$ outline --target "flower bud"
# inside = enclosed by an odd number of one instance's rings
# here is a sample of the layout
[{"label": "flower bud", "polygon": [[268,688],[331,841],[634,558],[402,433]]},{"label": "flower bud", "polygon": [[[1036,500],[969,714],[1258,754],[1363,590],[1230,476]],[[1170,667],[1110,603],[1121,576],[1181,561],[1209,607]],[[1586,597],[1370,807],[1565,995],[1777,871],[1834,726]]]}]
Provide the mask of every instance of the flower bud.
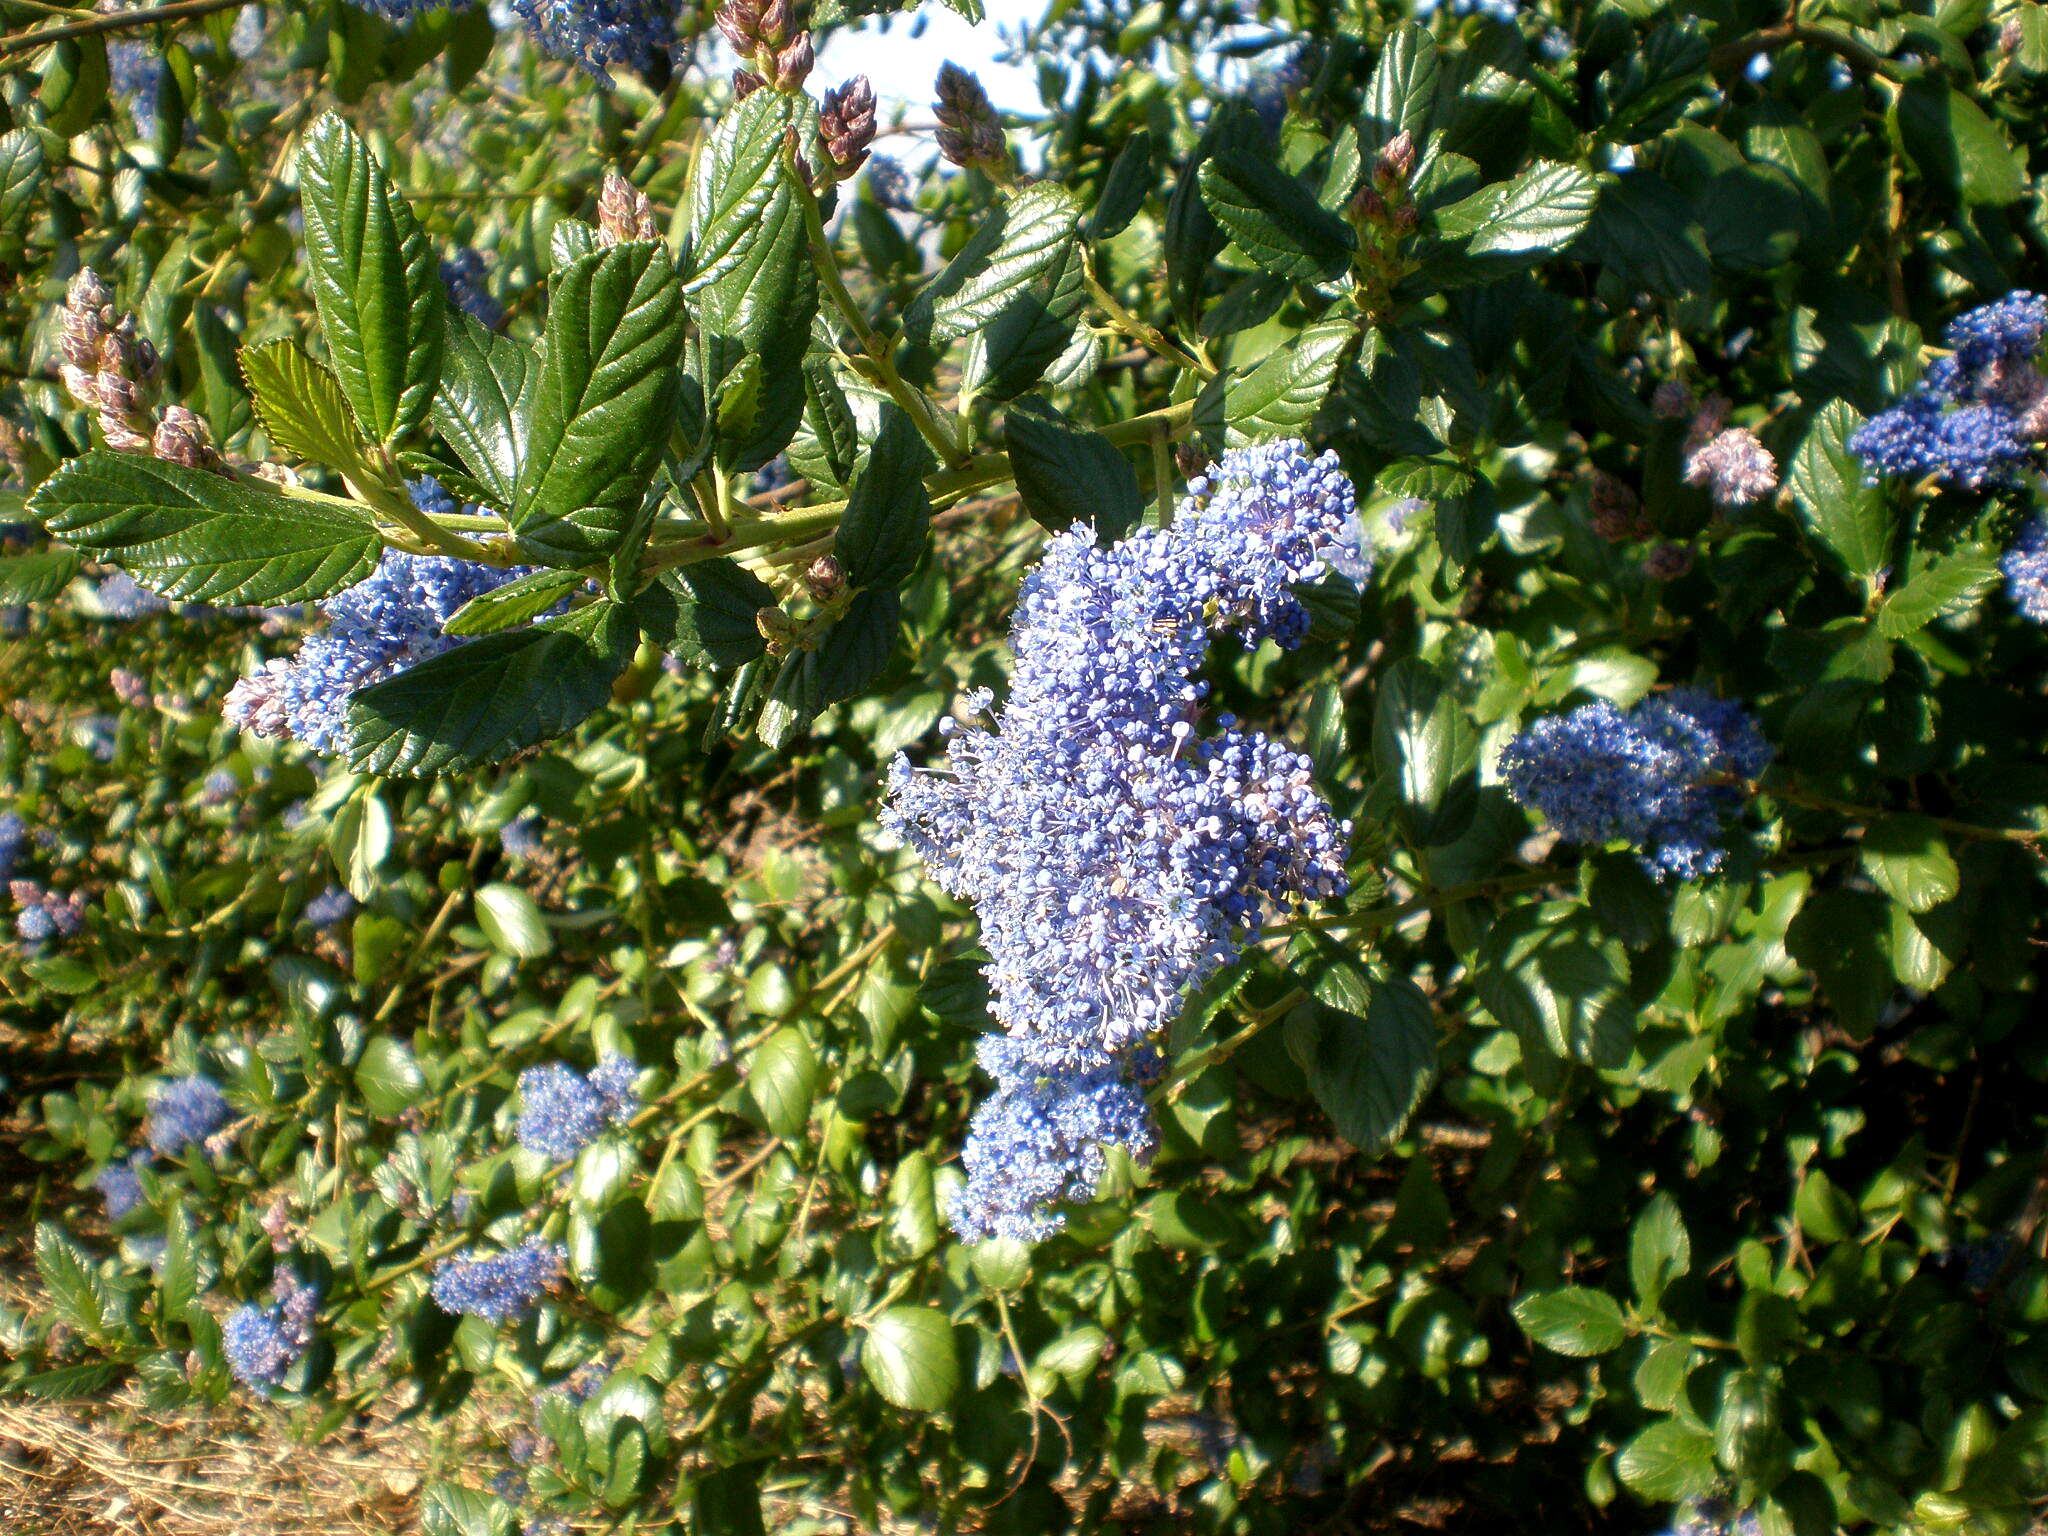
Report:
[{"label": "flower bud", "polygon": [[808,592],[813,601],[822,604],[832,601],[845,591],[846,576],[842,563],[829,554],[817,557],[806,570],[804,578]]},{"label": "flower bud", "polygon": [[1643,574],[1653,580],[1668,581],[1677,579],[1690,572],[1693,566],[1693,555],[1688,547],[1674,543],[1659,544],[1642,561]]},{"label": "flower bud", "polygon": [[1362,223],[1383,224],[1388,216],[1388,206],[1382,195],[1374,186],[1367,184],[1359,187],[1350,200],[1349,211],[1354,220]]},{"label": "flower bud", "polygon": [[768,644],[772,652],[777,652],[786,647],[795,627],[788,613],[779,605],[757,608],[755,619],[757,631]]},{"label": "flower bud", "polygon": [[771,47],[780,48],[790,37],[793,27],[793,8],[791,0],[771,0],[761,11],[759,30],[764,41]]},{"label": "flower bud", "polygon": [[1411,203],[1404,203],[1393,211],[1390,221],[1391,228],[1396,235],[1404,236],[1413,232],[1418,224],[1418,215],[1416,207]]},{"label": "flower bud", "polygon": [[607,169],[599,195],[597,211],[600,244],[608,246],[630,241],[654,240],[659,238],[659,228],[651,200],[616,169]]},{"label": "flower bud", "polygon": [[104,443],[109,449],[119,452],[149,454],[153,452],[152,440],[129,424],[126,419],[103,412],[99,419]]},{"label": "flower bud", "polygon": [[774,61],[774,83],[777,90],[787,93],[798,91],[811,71],[814,63],[814,50],[811,34],[807,31],[798,34],[794,39],[776,53]]},{"label": "flower bud", "polygon": [[111,306],[113,302],[113,293],[91,267],[82,267],[67,286],[66,308],[74,312],[82,312],[97,316],[99,312]]},{"label": "flower bud", "polygon": [[974,75],[949,61],[940,69],[936,83],[937,101],[935,111],[940,125],[936,138],[942,156],[965,169],[980,165],[991,169],[1001,163],[1007,151],[1001,125],[987,94]]},{"label": "flower bud", "polygon": [[733,92],[733,99],[735,103],[742,101],[767,84],[762,77],[747,69],[737,68],[732,71],[731,81]]},{"label": "flower bud", "polygon": [[717,8],[714,17],[717,26],[734,50],[743,57],[751,58],[762,46],[761,7],[757,0],[728,0]]},{"label": "flower bud", "polygon": [[871,84],[865,75],[857,75],[841,86],[826,92],[820,108],[821,129],[838,179],[843,180],[855,174],[866,160],[876,127],[876,103]]},{"label": "flower bud", "polygon": [[217,466],[217,458],[211,446],[205,422],[187,407],[173,404],[165,409],[153,435],[152,450],[158,459],[197,469],[210,469]]},{"label": "flower bud", "polygon": [[1416,159],[1416,148],[1412,133],[1405,129],[1379,151],[1374,168],[1374,180],[1385,191],[1405,186],[1413,172]]}]

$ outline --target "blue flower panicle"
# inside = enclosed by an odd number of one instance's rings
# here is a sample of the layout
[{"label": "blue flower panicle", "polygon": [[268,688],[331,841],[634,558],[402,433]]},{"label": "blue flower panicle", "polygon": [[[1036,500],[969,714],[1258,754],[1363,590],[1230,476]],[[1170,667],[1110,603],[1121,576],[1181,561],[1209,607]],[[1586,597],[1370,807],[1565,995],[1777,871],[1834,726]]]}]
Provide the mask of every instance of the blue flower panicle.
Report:
[{"label": "blue flower panicle", "polygon": [[572,1158],[598,1137],[606,1123],[623,1124],[638,1106],[637,1066],[621,1057],[608,1056],[589,1077],[560,1062],[527,1068],[520,1076],[518,1085],[522,1103],[515,1134],[520,1145],[561,1162]]},{"label": "blue flower panicle", "polygon": [[969,1179],[948,1212],[954,1227],[967,1242],[1005,1235],[1032,1242],[1054,1234],[1064,1225],[1052,1206],[1091,1198],[1107,1163],[1106,1148],[1119,1145],[1140,1161],[1148,1160],[1157,1146],[1157,1130],[1143,1093],[1118,1065],[1069,1076],[999,1078],[998,1090],[976,1110],[962,1156]]},{"label": "blue flower panicle", "polygon": [[2025,526],[2000,561],[2010,599],[2022,615],[2037,624],[2048,624],[2048,515],[2037,515]]},{"label": "blue flower panicle", "polygon": [[118,1221],[142,1207],[147,1201],[138,1171],[147,1164],[148,1154],[139,1150],[125,1158],[109,1164],[96,1175],[93,1182],[104,1202],[106,1215],[110,1221]]},{"label": "blue flower panicle", "polygon": [[540,47],[552,56],[575,63],[596,80],[609,86],[611,66],[623,66],[645,71],[658,59],[674,52],[677,0],[511,0],[512,9],[533,33]]},{"label": "blue flower panicle", "polygon": [[1865,423],[1850,437],[1848,446],[1864,463],[1870,479],[1937,477],[1946,484],[1973,490],[2011,486],[2023,471],[2037,464],[2040,445],[2048,435],[2048,384],[2034,360],[2048,326],[2048,298],[2018,290],[2000,300],[1957,316],[1944,334],[1952,353],[1930,365],[1920,383],[1894,406]]},{"label": "blue flower panicle", "polygon": [[[222,710],[226,719],[263,737],[293,736],[320,753],[345,753],[351,740],[347,717],[349,698],[360,690],[464,643],[443,633],[443,626],[465,603],[526,573],[522,568],[499,568],[457,559],[387,550],[371,577],[320,604],[326,619],[324,628],[306,638],[293,658],[275,661],[234,684]],[[434,480],[411,482],[412,500],[425,511],[455,511],[456,501]]]},{"label": "blue flower panicle", "polygon": [[[1310,759],[1221,715],[1211,736],[1197,732],[1209,686],[1197,678],[1214,630],[1291,647],[1306,637],[1309,615],[1292,588],[1324,571],[1351,539],[1356,496],[1333,455],[1312,458],[1297,441],[1236,450],[1192,483],[1169,529],[1142,529],[1103,549],[1083,527],[1056,536],[1024,583],[1011,633],[1015,664],[1009,697],[994,722],[951,729],[946,771],[916,770],[902,756],[892,765],[883,825],[921,855],[934,881],[978,910],[995,1013],[1008,1037],[992,1061],[999,1091],[977,1116],[969,1185],[952,1218],[963,1232],[1039,1238],[1059,1224],[1043,1212],[1042,1191],[1090,1184],[1105,1141],[1149,1150],[1150,1120],[1137,1096],[1090,1121],[1080,1099],[1103,1100],[1129,1072],[1133,1049],[1177,1014],[1188,992],[1237,955],[1275,904],[1343,894],[1349,830],[1315,790]],[[993,695],[978,690],[965,701],[975,716],[988,712]],[[1029,1168],[1012,1167],[1005,1150],[1029,1145]]]},{"label": "blue flower panicle", "polygon": [[319,1295],[316,1287],[303,1282],[290,1266],[281,1266],[272,1281],[277,1304],[268,1308],[246,1305],[234,1311],[223,1326],[222,1343],[231,1375],[263,1397],[282,1387],[288,1374],[311,1345]]},{"label": "blue flower panicle", "polygon": [[226,1123],[231,1112],[217,1085],[203,1075],[196,1074],[167,1081],[151,1099],[144,1134],[151,1148],[163,1156],[175,1156],[187,1146],[205,1141]]},{"label": "blue flower panicle", "polygon": [[350,892],[338,885],[330,884],[308,902],[303,910],[304,919],[317,929],[326,929],[335,926],[350,917],[356,909],[357,904]]},{"label": "blue flower panicle", "polygon": [[487,290],[487,266],[480,252],[467,246],[457,248],[455,254],[441,261],[439,269],[443,285],[452,304],[491,331],[503,330],[506,319],[505,309]]},{"label": "blue flower panicle", "polygon": [[1565,841],[1592,846],[1620,839],[1635,846],[1646,869],[1659,878],[1697,879],[1718,869],[1726,856],[1718,845],[1723,818],[1741,802],[1732,780],[1757,778],[1768,765],[1773,751],[1742,707],[1689,688],[1651,697],[1625,713],[1605,700],[1535,722],[1506,744],[1499,766],[1512,797],[1541,813]]},{"label": "blue flower panicle", "polygon": [[499,1323],[520,1319],[530,1312],[544,1291],[560,1277],[568,1254],[563,1246],[533,1236],[512,1250],[479,1258],[457,1257],[444,1261],[435,1271],[430,1290],[437,1304],[450,1314],[478,1316]]}]

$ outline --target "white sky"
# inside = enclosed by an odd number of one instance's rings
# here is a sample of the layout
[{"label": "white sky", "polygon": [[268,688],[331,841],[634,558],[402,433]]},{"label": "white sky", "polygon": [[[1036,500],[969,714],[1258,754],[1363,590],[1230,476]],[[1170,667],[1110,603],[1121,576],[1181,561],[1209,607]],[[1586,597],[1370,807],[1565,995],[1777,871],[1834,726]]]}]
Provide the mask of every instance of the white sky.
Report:
[{"label": "white sky", "polygon": [[949,60],[976,73],[997,108],[1034,112],[1040,110],[1035,71],[1021,66],[995,64],[991,58],[1000,46],[996,27],[1036,20],[1045,10],[1045,0],[985,0],[986,20],[976,27],[937,0],[925,0],[916,13],[892,18],[886,32],[875,19],[835,33],[819,56],[810,84],[813,93],[835,86],[854,75],[867,73],[879,99],[885,124],[895,117],[898,103],[908,108],[911,121],[929,121],[933,81],[941,64]]}]

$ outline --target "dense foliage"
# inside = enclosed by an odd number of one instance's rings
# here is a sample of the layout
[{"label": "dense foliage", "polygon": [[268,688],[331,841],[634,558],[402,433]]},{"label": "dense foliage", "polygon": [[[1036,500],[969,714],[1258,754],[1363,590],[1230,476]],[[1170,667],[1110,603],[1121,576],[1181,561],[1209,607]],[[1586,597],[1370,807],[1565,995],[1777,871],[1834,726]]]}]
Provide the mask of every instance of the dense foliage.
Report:
[{"label": "dense foliage", "polygon": [[2024,1532],[2048,1509],[2048,1038],[2042,1034],[2048,530],[2032,509],[2044,466],[2048,7],[2007,1],[1477,5],[1057,3],[1013,44],[1039,70],[1044,114],[1006,119],[953,67],[899,136],[866,81],[811,88],[839,30],[891,0],[429,7],[202,3],[105,14],[13,0],[0,50],[0,431],[13,478],[0,580],[0,879],[11,882],[0,965],[18,1194],[47,1305],[0,1315],[0,1388],[58,1398],[230,1399],[315,1437],[377,1402],[439,1426],[451,1451],[420,1512],[435,1535],[685,1523],[692,1532],[954,1529]]}]

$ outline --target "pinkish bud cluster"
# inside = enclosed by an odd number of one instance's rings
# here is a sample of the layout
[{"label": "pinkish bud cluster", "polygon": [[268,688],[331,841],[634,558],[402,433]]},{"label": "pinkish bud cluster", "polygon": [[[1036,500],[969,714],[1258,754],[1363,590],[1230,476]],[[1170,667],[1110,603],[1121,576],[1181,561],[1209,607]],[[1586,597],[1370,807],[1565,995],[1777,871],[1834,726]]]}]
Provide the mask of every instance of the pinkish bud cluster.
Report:
[{"label": "pinkish bud cluster", "polygon": [[795,25],[792,0],[728,0],[716,10],[715,19],[720,31],[750,68],[734,74],[735,97],[741,99],[768,82],[784,93],[799,91],[814,65],[814,45],[809,31]]},{"label": "pinkish bud cluster", "polygon": [[1775,458],[1749,429],[1725,427],[1732,405],[1726,397],[1711,395],[1701,402],[1692,418],[1685,451],[1684,480],[1689,484],[1708,488],[1718,509],[1729,509],[1755,503],[1778,488],[1778,467]]},{"label": "pinkish bud cluster", "polygon": [[1591,472],[1589,486],[1589,520],[1596,534],[1611,543],[1647,536],[1654,530],[1642,511],[1640,501],[1635,491],[1618,478],[1602,470],[1595,469]]},{"label": "pinkish bud cluster", "polygon": [[844,594],[847,582],[844,566],[830,554],[817,557],[804,572],[804,580],[806,591],[813,601],[822,605],[834,601]]},{"label": "pinkish bud cluster", "polygon": [[597,206],[598,239],[601,245],[610,246],[632,241],[652,241],[660,238],[660,230],[651,200],[616,169],[607,169],[602,183]]},{"label": "pinkish bud cluster", "polygon": [[942,66],[936,79],[936,113],[940,126],[935,137],[942,156],[963,168],[980,168],[993,172],[1008,168],[1008,150],[1001,123],[990,100],[976,76],[949,61]]},{"label": "pinkish bud cluster", "polygon": [[843,181],[856,174],[867,159],[876,129],[876,98],[866,75],[857,75],[841,86],[825,92],[820,109],[820,125],[830,159],[834,179]]},{"label": "pinkish bud cluster", "polygon": [[120,452],[148,454],[193,468],[222,469],[203,420],[185,407],[173,405],[159,415],[150,407],[161,365],[154,345],[138,334],[135,316],[115,310],[112,292],[91,268],[82,268],[70,283],[60,317],[61,376],[74,401],[95,416],[105,445]]}]

